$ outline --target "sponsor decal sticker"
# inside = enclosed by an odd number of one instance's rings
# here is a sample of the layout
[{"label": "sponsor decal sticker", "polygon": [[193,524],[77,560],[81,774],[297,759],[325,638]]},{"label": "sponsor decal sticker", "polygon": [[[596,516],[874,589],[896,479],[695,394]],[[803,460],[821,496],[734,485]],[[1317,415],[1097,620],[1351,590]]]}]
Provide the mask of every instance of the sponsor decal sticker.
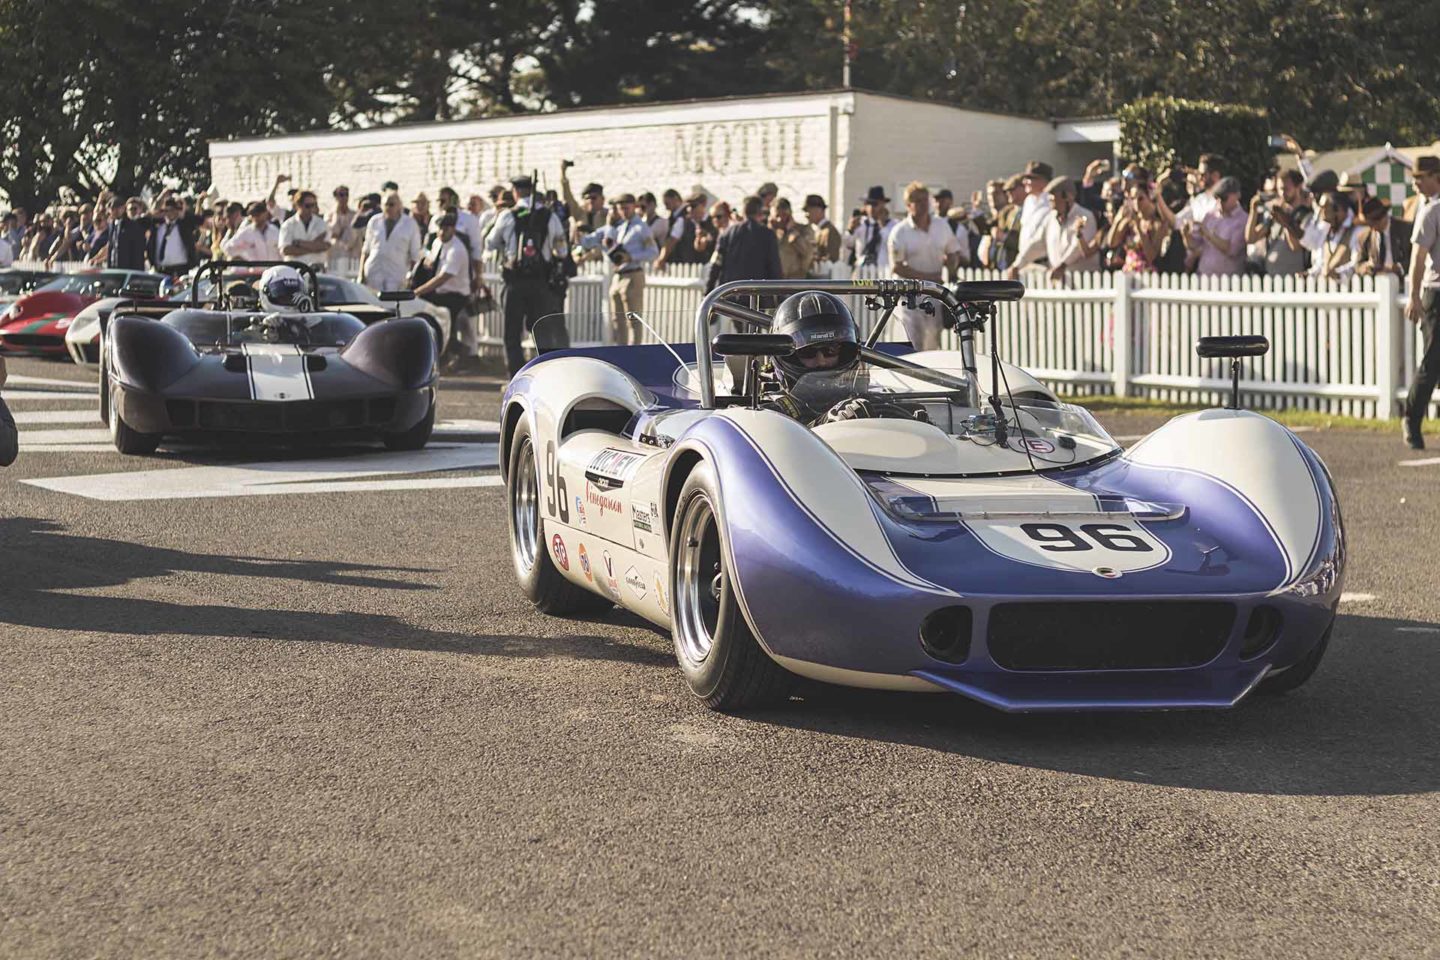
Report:
[{"label": "sponsor decal sticker", "polygon": [[644,599],[647,592],[647,587],[645,581],[636,568],[632,565],[627,571],[625,575],[625,582],[638,599]]},{"label": "sponsor decal sticker", "polygon": [[619,586],[614,571],[614,566],[613,559],[608,550],[604,550],[602,553],[603,564],[605,568],[606,584],[612,594],[618,597],[619,593]]},{"label": "sponsor decal sticker", "polygon": [[807,336],[806,341],[808,343],[823,340],[833,339],[836,335],[836,331],[831,330],[829,331],[822,331],[813,333]]},{"label": "sponsor decal sticker", "polygon": [[581,497],[577,495],[574,499],[575,506],[575,510],[581,525],[587,524],[586,512]]},{"label": "sponsor decal sticker", "polygon": [[1055,446],[1047,440],[1040,438],[1024,438],[1021,442],[1022,448],[1028,448],[1031,452],[1039,454],[1048,454],[1054,452]]},{"label": "sponsor decal sticker", "polygon": [[593,582],[592,568],[589,559],[584,543],[583,542],[578,545],[578,555],[580,566],[588,582]]},{"label": "sponsor decal sticker", "polygon": [[653,515],[646,507],[632,504],[632,521],[635,529],[650,533],[653,533]]},{"label": "sponsor decal sticker", "polygon": [[557,532],[552,539],[552,551],[558,564],[562,570],[568,571],[569,565],[567,550],[561,536]]},{"label": "sponsor decal sticker", "polygon": [[653,584],[657,601],[661,610],[668,615],[670,611],[663,583],[658,572],[654,576]]},{"label": "sponsor decal sticker", "polygon": [[604,448],[593,457],[586,469],[586,478],[603,489],[611,489],[622,486],[628,480],[645,458],[642,454],[611,448]]},{"label": "sponsor decal sticker", "polygon": [[585,498],[587,503],[598,508],[598,518],[602,520],[607,511],[617,514],[623,514],[623,505],[619,499],[606,496],[592,484],[587,484]]}]

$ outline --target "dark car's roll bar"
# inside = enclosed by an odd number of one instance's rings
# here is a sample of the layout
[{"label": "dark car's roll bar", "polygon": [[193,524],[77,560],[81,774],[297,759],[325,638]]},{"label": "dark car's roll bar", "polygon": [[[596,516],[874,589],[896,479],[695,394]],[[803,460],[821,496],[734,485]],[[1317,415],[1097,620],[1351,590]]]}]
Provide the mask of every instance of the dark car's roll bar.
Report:
[{"label": "dark car's roll bar", "polygon": [[[898,297],[928,297],[942,305],[953,321],[960,320],[961,304],[1020,299],[1025,289],[1016,281],[1000,281],[956,284],[954,290],[934,281],[902,279],[869,280],[739,280],[719,285],[704,298],[697,312],[696,331],[696,358],[702,406],[710,409],[716,405],[711,354],[710,321],[713,313],[764,330],[771,325],[770,315],[725,298],[735,295],[786,295],[809,291],[821,291],[839,295],[864,294]],[[974,347],[975,324],[955,323],[959,330],[962,365],[969,376],[971,405],[978,407],[980,402]]]},{"label": "dark car's roll bar", "polygon": [[308,278],[312,294],[312,301],[318,309],[320,302],[320,286],[318,276],[319,271],[312,265],[301,261],[277,261],[209,260],[196,269],[190,293],[190,307],[200,307],[199,290],[202,280],[216,274],[212,284],[216,292],[215,302],[223,309],[228,307],[228,299],[221,281],[227,269],[263,270],[273,266],[288,266],[296,269]]}]

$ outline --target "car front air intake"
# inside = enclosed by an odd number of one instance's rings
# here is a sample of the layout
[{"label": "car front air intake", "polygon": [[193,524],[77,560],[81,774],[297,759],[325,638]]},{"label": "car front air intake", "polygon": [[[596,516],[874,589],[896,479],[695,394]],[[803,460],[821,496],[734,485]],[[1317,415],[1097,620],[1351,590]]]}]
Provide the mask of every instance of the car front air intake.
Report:
[{"label": "car front air intake", "polygon": [[1201,666],[1218,656],[1230,638],[1236,615],[1235,604],[1221,601],[1093,601],[1002,603],[991,609],[987,639],[991,658],[1000,666],[1016,671],[1101,670],[1186,668]]}]

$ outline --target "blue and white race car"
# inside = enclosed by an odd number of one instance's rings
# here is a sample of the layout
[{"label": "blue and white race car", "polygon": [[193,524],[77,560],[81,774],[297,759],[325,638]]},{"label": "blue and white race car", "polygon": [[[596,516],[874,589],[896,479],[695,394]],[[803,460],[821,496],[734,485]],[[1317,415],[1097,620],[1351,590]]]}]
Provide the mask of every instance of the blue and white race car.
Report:
[{"label": "blue and white race car", "polygon": [[[618,604],[670,630],[681,671],[694,693],[715,709],[739,709],[785,698],[795,676],[860,687],[953,692],[1007,711],[1229,708],[1252,692],[1292,690],[1311,676],[1326,650],[1342,586],[1346,548],[1334,487],[1319,457],[1280,423],[1238,408],[1239,358],[1264,352],[1264,338],[1207,338],[1201,354],[1230,359],[1238,382],[1234,405],[1177,417],[1126,451],[1084,410],[1065,403],[1023,370],[976,353],[974,339],[995,318],[996,302],[1021,296],[1018,283],[940,285],[923,281],[768,281],[727,283],[708,295],[696,320],[696,345],[607,347],[546,352],[516,374],[503,399],[502,463],[515,571],[525,595],[547,614],[577,614]],[[806,293],[870,296],[873,305],[929,304],[960,339],[959,351],[910,352],[908,345],[877,343],[883,319],[866,342],[845,350],[798,338],[771,332],[771,313],[740,304],[748,298]],[[844,358],[844,368],[807,371],[803,365],[830,356]],[[719,316],[745,331],[713,336]]]}]

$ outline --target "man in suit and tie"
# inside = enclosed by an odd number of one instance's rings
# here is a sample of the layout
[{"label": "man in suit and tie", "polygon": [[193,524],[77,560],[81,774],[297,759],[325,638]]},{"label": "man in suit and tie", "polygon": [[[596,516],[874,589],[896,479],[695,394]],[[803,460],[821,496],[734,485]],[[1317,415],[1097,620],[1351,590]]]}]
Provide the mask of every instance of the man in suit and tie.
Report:
[{"label": "man in suit and tie", "polygon": [[196,232],[199,225],[199,218],[193,214],[183,214],[180,199],[172,195],[167,195],[161,201],[161,218],[152,222],[149,242],[147,246],[147,258],[155,271],[173,276],[181,275],[198,263],[196,244]]},{"label": "man in suit and tie", "polygon": [[1401,226],[1393,221],[1390,206],[1376,196],[1365,200],[1362,212],[1366,226],[1361,230],[1357,243],[1356,274],[1364,276],[1377,275],[1387,273],[1403,276],[1404,266],[1409,256],[1409,238]]},{"label": "man in suit and tie", "polygon": [[875,266],[883,273],[889,270],[887,242],[890,233],[897,222],[891,219],[888,204],[890,200],[882,186],[872,186],[862,200],[862,215],[853,223],[846,244],[851,252],[851,260],[856,267]]}]

